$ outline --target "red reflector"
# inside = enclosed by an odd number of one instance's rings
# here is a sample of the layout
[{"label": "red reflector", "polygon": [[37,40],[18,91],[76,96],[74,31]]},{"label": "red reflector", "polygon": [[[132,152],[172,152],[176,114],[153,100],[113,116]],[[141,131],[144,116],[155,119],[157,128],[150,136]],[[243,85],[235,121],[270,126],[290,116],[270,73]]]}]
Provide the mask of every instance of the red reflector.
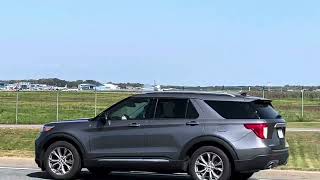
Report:
[{"label": "red reflector", "polygon": [[268,124],[264,123],[260,123],[258,124],[245,124],[244,126],[248,129],[252,130],[258,137],[262,139],[266,139],[268,136]]}]

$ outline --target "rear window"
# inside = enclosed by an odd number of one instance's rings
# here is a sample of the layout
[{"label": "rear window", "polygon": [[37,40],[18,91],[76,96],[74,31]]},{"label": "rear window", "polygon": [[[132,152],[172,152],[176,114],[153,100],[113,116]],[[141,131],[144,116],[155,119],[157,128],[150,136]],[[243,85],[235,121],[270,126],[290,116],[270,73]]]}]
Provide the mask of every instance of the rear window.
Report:
[{"label": "rear window", "polygon": [[221,101],[205,101],[207,104],[219,114],[223,117],[227,119],[272,119],[281,118],[277,111],[276,112],[269,101],[265,101],[243,102]]}]

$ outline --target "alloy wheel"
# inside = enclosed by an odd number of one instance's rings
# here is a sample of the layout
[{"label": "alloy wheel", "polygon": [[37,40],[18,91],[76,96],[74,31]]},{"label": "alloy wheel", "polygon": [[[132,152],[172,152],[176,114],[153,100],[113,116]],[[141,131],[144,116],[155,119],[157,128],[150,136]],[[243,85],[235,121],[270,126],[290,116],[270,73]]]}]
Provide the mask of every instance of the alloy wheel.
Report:
[{"label": "alloy wheel", "polygon": [[195,170],[197,177],[201,180],[218,180],[223,174],[224,167],[223,166],[223,162],[220,156],[212,152],[206,152],[202,154],[196,159],[195,166]]},{"label": "alloy wheel", "polygon": [[57,175],[64,175],[70,172],[73,166],[74,162],[74,158],[73,154],[70,149],[63,147],[57,147],[49,154],[48,163],[50,170]]}]

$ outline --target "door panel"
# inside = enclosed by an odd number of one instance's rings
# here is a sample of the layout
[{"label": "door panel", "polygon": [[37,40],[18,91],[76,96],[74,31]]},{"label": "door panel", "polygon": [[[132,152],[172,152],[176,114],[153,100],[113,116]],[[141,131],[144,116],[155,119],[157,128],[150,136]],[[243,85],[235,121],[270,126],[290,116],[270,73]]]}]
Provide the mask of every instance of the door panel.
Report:
[{"label": "door panel", "polygon": [[188,142],[192,140],[193,138],[201,136],[204,132],[204,128],[203,124],[199,118],[198,109],[196,109],[191,100],[185,99],[171,99],[159,99],[157,104],[156,115],[154,120],[149,120],[146,126],[146,132],[147,144],[145,150],[145,156],[158,157],[162,157],[170,159],[177,160],[184,145]]},{"label": "door panel", "polygon": [[196,120],[198,123],[198,125],[188,125],[186,124],[192,120],[189,119],[182,119],[178,120],[153,120],[149,121],[145,127],[147,134],[146,133],[147,143],[144,155],[152,157],[162,157],[170,159],[177,160],[184,145],[188,142],[192,140],[193,138],[201,136],[204,132],[204,128],[203,124],[200,120]]},{"label": "door panel", "polygon": [[105,125],[99,125],[98,121],[96,127],[93,127],[90,138],[90,143],[91,151],[92,155],[98,158],[107,157],[140,157],[143,153],[145,148],[146,142],[145,136],[146,132],[145,126],[148,119],[153,118],[155,104],[155,100],[151,98],[137,98],[135,97],[121,102],[112,109],[105,113],[107,117],[108,121]]},{"label": "door panel", "polygon": [[[96,157],[115,157],[113,156],[122,157],[139,157],[143,153],[145,146],[145,126],[146,120],[141,120],[133,121],[112,121],[110,125],[111,126],[107,125],[103,127],[96,127],[92,129],[92,134],[90,139],[91,149],[91,153]],[[132,126],[134,123],[140,126]]]}]

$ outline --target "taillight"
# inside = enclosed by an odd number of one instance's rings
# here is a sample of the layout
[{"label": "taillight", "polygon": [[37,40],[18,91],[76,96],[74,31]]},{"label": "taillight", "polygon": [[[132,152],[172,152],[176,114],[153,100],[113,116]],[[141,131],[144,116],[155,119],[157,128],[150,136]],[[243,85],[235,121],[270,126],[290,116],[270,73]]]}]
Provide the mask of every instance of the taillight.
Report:
[{"label": "taillight", "polygon": [[245,124],[244,126],[248,129],[252,130],[259,138],[263,139],[267,139],[268,135],[268,124],[264,123],[258,123],[256,124]]}]

